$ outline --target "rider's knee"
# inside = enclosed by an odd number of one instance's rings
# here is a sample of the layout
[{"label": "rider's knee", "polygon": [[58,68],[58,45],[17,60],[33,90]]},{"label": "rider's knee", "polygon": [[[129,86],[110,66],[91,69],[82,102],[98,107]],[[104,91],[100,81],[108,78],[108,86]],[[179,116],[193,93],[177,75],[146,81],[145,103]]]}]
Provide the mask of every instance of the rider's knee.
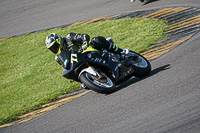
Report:
[{"label": "rider's knee", "polygon": [[91,41],[91,46],[99,50],[108,49],[110,45],[108,41],[102,36],[97,36],[99,37],[93,37]]},{"label": "rider's knee", "polygon": [[99,37],[93,37],[90,44],[91,46],[97,49],[99,49],[101,44],[101,39],[100,41]]}]

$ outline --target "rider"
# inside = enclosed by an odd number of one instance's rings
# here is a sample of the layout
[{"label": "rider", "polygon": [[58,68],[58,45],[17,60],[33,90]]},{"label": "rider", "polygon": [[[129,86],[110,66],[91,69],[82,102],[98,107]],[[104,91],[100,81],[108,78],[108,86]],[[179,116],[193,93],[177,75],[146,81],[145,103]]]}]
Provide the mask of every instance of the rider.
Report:
[{"label": "rider", "polygon": [[58,55],[62,52],[61,51],[65,49],[65,50],[69,51],[73,43],[73,50],[74,50],[78,51],[81,47],[90,45],[91,46],[96,49],[102,51],[105,49],[110,52],[114,53],[115,54],[127,54],[129,53],[129,49],[123,49],[116,46],[113,41],[110,37],[106,39],[105,38],[101,36],[95,37],[94,36],[89,44],[90,36],[87,34],[83,34],[70,32],[65,38],[63,38],[59,35],[54,33],[52,33],[46,37],[46,42],[45,40],[46,46],[49,50],[51,50],[55,55],[56,53],[56,60],[62,67],[64,63],[64,61],[61,61],[61,63],[58,59]]}]

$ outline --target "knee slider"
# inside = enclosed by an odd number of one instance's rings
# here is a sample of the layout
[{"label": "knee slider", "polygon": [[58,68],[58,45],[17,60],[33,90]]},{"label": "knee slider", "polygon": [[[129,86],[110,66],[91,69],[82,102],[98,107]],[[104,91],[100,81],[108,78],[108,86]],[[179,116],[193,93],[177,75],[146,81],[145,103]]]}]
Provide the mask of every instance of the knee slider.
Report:
[{"label": "knee slider", "polygon": [[93,37],[91,41],[90,45],[95,48],[99,47],[100,41],[98,37]]},{"label": "knee slider", "polygon": [[99,42],[99,41],[98,37],[93,37],[91,41],[92,44],[98,44]]}]

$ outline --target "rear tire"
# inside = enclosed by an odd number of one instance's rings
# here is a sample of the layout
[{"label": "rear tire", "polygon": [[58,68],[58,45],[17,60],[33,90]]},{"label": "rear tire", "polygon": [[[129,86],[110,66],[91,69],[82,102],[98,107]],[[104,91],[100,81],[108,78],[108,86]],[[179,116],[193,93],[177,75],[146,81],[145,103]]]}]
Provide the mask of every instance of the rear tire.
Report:
[{"label": "rear tire", "polygon": [[135,52],[131,51],[130,53],[132,53],[138,56],[138,62],[136,62],[132,63],[132,66],[134,70],[134,74],[133,75],[140,78],[145,76],[149,75],[149,74],[151,71],[151,65],[150,63],[146,58],[139,54]]},{"label": "rear tire", "polygon": [[84,83],[85,86],[90,89],[99,93],[108,94],[114,91],[116,87],[115,83],[112,78],[106,77],[107,79],[104,80],[106,81],[100,81],[96,79],[95,78],[92,74],[85,72],[81,74],[80,77],[81,82]]}]

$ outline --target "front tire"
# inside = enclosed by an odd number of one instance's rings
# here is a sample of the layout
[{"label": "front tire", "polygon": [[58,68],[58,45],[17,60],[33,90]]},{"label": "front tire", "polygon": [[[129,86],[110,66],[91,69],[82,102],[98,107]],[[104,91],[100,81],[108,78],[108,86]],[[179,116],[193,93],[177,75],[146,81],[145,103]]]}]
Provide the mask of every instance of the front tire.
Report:
[{"label": "front tire", "polygon": [[85,86],[90,89],[99,93],[108,94],[114,91],[116,87],[115,83],[111,77],[110,79],[107,75],[104,79],[99,79],[95,76],[87,72],[85,72],[81,74],[80,77],[81,82],[84,83]]}]

